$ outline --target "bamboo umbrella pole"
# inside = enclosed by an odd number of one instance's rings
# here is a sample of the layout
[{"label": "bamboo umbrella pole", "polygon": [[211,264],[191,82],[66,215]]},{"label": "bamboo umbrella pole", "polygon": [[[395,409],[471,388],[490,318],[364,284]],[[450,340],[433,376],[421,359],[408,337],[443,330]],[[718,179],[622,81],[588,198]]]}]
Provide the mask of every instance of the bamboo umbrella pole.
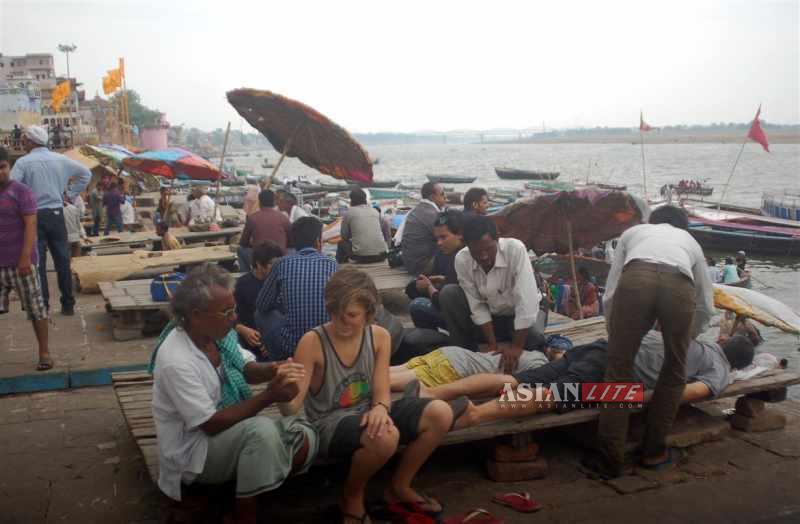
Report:
[{"label": "bamboo umbrella pole", "polygon": [[218,208],[218,202],[220,193],[221,185],[222,172],[224,161],[224,159],[227,149],[229,138],[230,128],[231,126],[230,121],[227,124],[222,151],[219,164],[220,177],[217,182],[217,187],[215,199],[214,204],[215,204],[213,218],[212,222],[216,223]]},{"label": "bamboo umbrella pole", "polygon": [[643,138],[644,134],[640,129],[641,156],[642,158],[642,167],[643,185],[643,189],[644,199],[646,203],[648,196],[647,189],[646,166],[645,159],[644,140]]},{"label": "bamboo umbrella pole", "polygon": [[578,283],[575,264],[571,221],[567,220],[567,231],[569,247],[569,253],[570,265],[572,274],[574,291],[579,315],[579,319],[583,319],[582,306],[580,299],[580,292],[578,288]]},{"label": "bamboo umbrella pole", "polygon": [[289,138],[285,144],[280,157],[268,179],[264,189],[269,189],[274,181],[274,177],[276,174],[286,156],[290,150],[294,138],[298,133],[303,125],[298,125],[298,126],[293,133]]},{"label": "bamboo umbrella pole", "polygon": [[722,195],[717,205],[718,211],[725,199],[729,186],[738,163],[744,148],[749,138],[745,137],[744,141],[743,141],[736,158],[734,163],[730,174],[723,189]]}]

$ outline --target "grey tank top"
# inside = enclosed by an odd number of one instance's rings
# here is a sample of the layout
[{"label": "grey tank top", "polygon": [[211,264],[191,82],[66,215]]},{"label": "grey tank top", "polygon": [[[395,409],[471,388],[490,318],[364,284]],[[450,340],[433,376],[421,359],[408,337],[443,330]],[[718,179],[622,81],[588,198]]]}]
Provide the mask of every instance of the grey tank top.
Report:
[{"label": "grey tank top", "polygon": [[320,454],[326,455],[332,437],[340,421],[347,416],[363,414],[370,407],[372,395],[371,383],[375,363],[373,339],[371,326],[367,326],[362,334],[362,340],[357,357],[352,366],[345,366],[336,352],[331,340],[323,326],[318,326],[312,330],[319,336],[323,354],[324,366],[322,385],[316,394],[309,390],[304,401],[305,414],[320,436]]}]

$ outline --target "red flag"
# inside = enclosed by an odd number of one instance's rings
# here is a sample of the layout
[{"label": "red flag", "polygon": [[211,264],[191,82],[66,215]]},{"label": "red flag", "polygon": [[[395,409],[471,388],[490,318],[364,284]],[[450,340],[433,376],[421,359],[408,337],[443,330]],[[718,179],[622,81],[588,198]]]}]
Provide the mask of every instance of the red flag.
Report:
[{"label": "red flag", "polygon": [[761,127],[759,119],[761,108],[761,106],[759,106],[755,117],[750,127],[747,137],[762,145],[765,151],[769,152],[769,146],[766,134]]},{"label": "red flag", "polygon": [[640,112],[640,132],[645,132],[650,131],[654,128],[653,127],[646,123],[643,119],[643,115],[641,111]]}]

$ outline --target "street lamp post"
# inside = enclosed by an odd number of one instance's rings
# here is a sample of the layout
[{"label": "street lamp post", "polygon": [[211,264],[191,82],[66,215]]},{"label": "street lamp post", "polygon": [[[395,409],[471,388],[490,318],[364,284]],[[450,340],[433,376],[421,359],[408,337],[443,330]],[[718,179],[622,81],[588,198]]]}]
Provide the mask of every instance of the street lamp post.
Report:
[{"label": "street lamp post", "polygon": [[78,110],[78,101],[77,94],[73,88],[72,90],[72,85],[70,71],[69,54],[76,51],[77,47],[75,44],[58,44],[58,50],[65,53],[67,66],[67,79],[70,84],[70,88],[73,98],[73,104],[74,110],[77,116]]}]

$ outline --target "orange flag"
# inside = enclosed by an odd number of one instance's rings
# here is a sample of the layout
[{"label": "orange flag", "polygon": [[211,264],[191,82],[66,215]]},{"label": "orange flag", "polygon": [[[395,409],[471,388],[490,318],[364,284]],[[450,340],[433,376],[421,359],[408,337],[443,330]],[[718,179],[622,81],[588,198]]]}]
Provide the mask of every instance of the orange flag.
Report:
[{"label": "orange flag", "polygon": [[65,81],[60,83],[53,89],[51,97],[51,105],[53,109],[57,112],[59,112],[63,103],[68,97],[71,91],[70,88],[70,81]]}]

